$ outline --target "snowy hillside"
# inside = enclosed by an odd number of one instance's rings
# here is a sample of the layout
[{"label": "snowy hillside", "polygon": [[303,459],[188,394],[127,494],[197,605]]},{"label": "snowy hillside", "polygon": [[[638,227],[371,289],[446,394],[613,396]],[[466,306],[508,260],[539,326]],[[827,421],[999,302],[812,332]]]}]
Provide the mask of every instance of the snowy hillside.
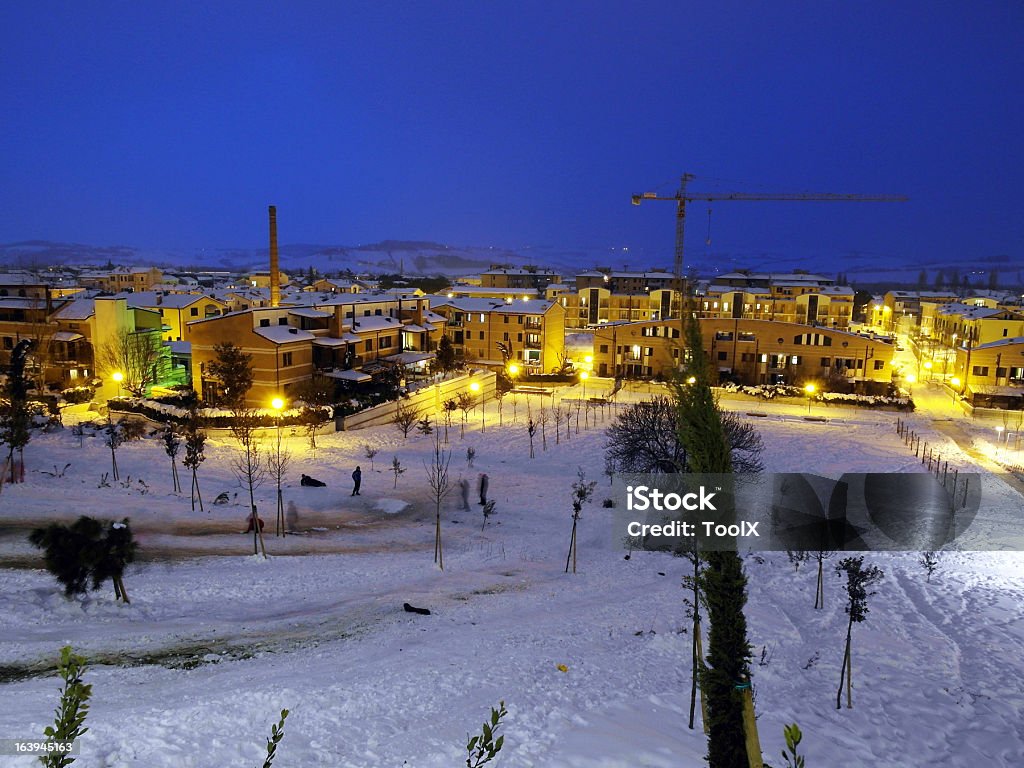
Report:
[{"label": "snowy hillside", "polygon": [[[94,696],[82,767],[251,766],[263,760],[265,736],[283,706],[291,710],[276,766],[451,768],[464,762],[466,738],[500,699],[507,703],[506,744],[495,766],[700,768],[704,763],[705,735],[687,729],[690,648],[680,583],[686,561],[638,551],[627,560],[601,501],[611,495],[601,456],[607,420],[555,440],[551,424],[531,461],[524,398],[519,396],[515,425],[509,398],[501,419],[490,402],[484,431],[479,411],[470,414],[465,439],[451,429],[452,472],[471,481],[468,512],[455,490],[442,507],[445,571],[433,563],[433,511],[425,476],[432,438],[382,427],[321,437],[314,457],[300,435],[284,439],[297,459],[283,495],[297,505],[302,536],[273,536],[273,486],[258,489],[269,560],[252,556],[253,536],[244,534],[244,493],[231,473],[232,440],[214,436],[199,478],[207,501],[227,490],[231,503],[192,513],[188,497],[171,494],[169,461],[155,439],[126,444],[117,453],[124,484],[98,487],[111,458],[96,436],[79,441],[68,431],[38,437],[27,447],[28,481],[0,493],[0,698],[0,736],[40,735],[57,701],[57,680],[38,673],[66,642],[91,659]],[[760,736],[765,755],[778,768],[783,723],[800,723],[808,766],[834,768],[1019,766],[1024,757],[1024,554],[950,553],[928,584],[914,554],[868,554],[886,572],[865,623],[854,628],[854,709],[834,709],[845,624],[839,579],[827,572],[825,610],[813,610],[814,573],[794,568],[783,553],[746,557],[750,596],[748,611]],[[827,424],[802,421],[803,406],[769,405],[759,421],[769,472],[922,471],[893,430],[894,414],[830,406]],[[124,579],[132,605],[116,604],[109,586],[83,600],[67,601],[23,538],[34,524],[81,514],[131,518],[142,551]],[[580,523],[579,574],[564,574],[570,527],[570,485],[579,466],[599,485]],[[970,468],[968,456],[919,416],[910,417],[954,463]],[[497,512],[485,528],[475,493],[478,473],[487,473]],[[352,497],[349,474],[357,463],[363,470],[362,496]],[[326,481],[326,488],[299,487],[300,471]],[[1015,492],[992,477],[992,493],[1015,500]],[[404,613],[402,603],[430,608],[430,617]],[[392,456],[407,469],[394,486]],[[11,766],[32,766],[32,759],[6,758]],[[379,448],[372,470],[364,446]],[[476,448],[475,466],[467,466],[466,447]],[[66,465],[62,478],[40,474]]]}]

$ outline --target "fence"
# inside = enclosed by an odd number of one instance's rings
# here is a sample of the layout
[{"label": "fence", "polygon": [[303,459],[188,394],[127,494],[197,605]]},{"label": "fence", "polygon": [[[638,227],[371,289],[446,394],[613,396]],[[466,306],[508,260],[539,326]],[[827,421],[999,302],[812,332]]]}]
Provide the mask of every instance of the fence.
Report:
[{"label": "fence", "polygon": [[943,487],[950,495],[955,510],[956,508],[958,495],[962,486],[962,504],[966,504],[969,482],[969,477],[959,479],[959,471],[956,467],[950,472],[948,460],[943,461],[941,453],[935,453],[935,445],[929,446],[927,439],[922,443],[922,436],[910,429],[904,420],[897,418],[896,425],[897,434],[903,439],[905,445],[921,460],[921,464],[926,466],[928,472],[935,475],[936,479],[941,481]]}]

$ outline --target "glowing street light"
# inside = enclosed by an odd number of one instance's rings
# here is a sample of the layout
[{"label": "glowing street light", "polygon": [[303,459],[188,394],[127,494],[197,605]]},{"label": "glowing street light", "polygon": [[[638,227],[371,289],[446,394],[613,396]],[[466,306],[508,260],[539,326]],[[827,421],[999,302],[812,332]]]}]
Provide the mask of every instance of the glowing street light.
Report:
[{"label": "glowing street light", "polygon": [[586,397],[586,382],[589,377],[589,373],[586,371],[582,371],[580,374],[580,379],[582,383],[582,395],[585,400]]},{"label": "glowing street light", "polygon": [[816,391],[816,387],[813,383],[809,383],[805,385],[804,389],[807,396],[807,411],[810,415],[811,407],[811,402],[812,398]]},{"label": "glowing street light", "polygon": [[931,381],[931,379],[933,364],[931,360],[924,362],[923,366],[928,372],[928,380]]},{"label": "glowing street light", "polygon": [[961,381],[958,377],[955,376],[951,378],[950,383],[952,387],[952,402],[955,403],[956,401],[957,389],[960,387]]},{"label": "glowing street light", "polygon": [[695,376],[691,376],[687,379],[687,383],[691,385],[695,384],[697,380]]},{"label": "glowing street light", "polygon": [[124,379],[123,373],[119,371],[115,371],[111,377],[113,381],[117,383],[118,387],[118,397],[121,397],[122,393],[121,387]]},{"label": "glowing street light", "polygon": [[280,397],[276,397],[271,400],[271,405],[274,410],[278,412],[278,416],[279,416],[284,407],[284,401]]}]

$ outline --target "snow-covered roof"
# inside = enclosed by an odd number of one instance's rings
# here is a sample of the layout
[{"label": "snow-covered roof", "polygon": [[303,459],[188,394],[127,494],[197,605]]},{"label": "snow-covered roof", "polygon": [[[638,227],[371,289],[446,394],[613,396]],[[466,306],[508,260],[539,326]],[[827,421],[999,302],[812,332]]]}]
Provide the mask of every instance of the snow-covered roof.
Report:
[{"label": "snow-covered roof", "polygon": [[288,309],[288,314],[305,318],[320,319],[327,319],[333,316],[333,313],[328,311],[323,311],[307,307],[297,307]]},{"label": "snow-covered roof", "polygon": [[544,313],[553,306],[555,302],[538,299],[527,301],[517,301],[510,303],[497,299],[475,298],[452,298],[442,297],[435,303],[431,302],[433,307],[449,306],[457,310],[465,312],[493,312],[503,314],[526,315],[538,315]]},{"label": "snow-covered roof", "polygon": [[395,318],[387,316],[356,316],[353,318],[346,318],[345,323],[351,326],[352,330],[358,332],[373,332],[385,330],[398,329],[402,327],[402,323]]},{"label": "snow-covered roof", "polygon": [[272,325],[265,327],[258,327],[253,329],[255,333],[277,344],[312,341],[316,338],[311,332],[284,325]]},{"label": "snow-covered roof", "polygon": [[998,340],[975,346],[973,350],[983,350],[1018,345],[1024,345],[1024,336],[1018,336],[998,339]]},{"label": "snow-covered roof", "polygon": [[75,298],[59,309],[54,313],[53,317],[59,320],[72,321],[87,320],[95,314],[95,299],[91,298]]}]

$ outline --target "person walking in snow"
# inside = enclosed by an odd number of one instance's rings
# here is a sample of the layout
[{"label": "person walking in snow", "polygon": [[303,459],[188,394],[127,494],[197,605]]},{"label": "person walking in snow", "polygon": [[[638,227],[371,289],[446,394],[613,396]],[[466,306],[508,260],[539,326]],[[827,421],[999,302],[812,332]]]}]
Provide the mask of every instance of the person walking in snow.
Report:
[{"label": "person walking in snow", "polygon": [[467,512],[470,508],[468,499],[469,497],[470,485],[469,481],[464,478],[460,478],[459,483],[462,505],[462,509]]},{"label": "person walking in snow", "polygon": [[479,477],[478,485],[479,497],[479,504],[484,506],[487,502],[487,494],[489,482],[488,474],[482,472]]},{"label": "person walking in snow", "polygon": [[353,490],[351,496],[360,495],[361,475],[361,469],[358,465],[353,472],[352,477],[354,485]]}]

